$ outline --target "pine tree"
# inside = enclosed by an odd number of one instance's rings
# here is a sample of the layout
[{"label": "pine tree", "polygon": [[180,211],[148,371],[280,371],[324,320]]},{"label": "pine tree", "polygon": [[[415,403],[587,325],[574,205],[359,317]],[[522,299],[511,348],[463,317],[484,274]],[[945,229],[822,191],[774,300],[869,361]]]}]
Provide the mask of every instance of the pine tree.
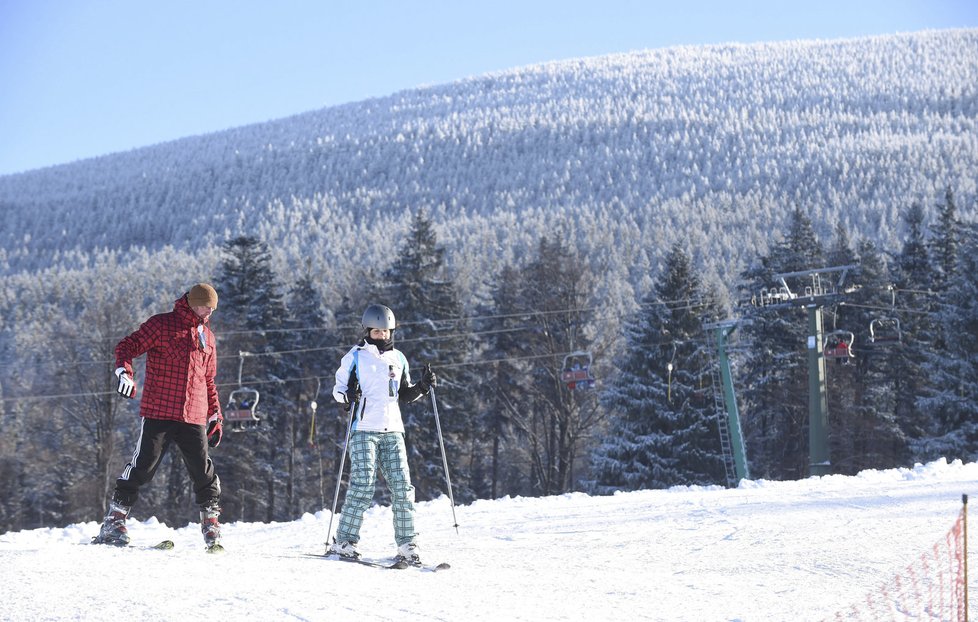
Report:
[{"label": "pine tree", "polygon": [[499,333],[493,349],[507,359],[496,376],[497,400],[508,404],[508,422],[517,428],[516,435],[524,440],[523,454],[529,463],[529,473],[524,473],[528,494],[555,494],[571,490],[575,483],[575,469],[583,442],[592,429],[600,423],[601,414],[593,392],[576,386],[572,389],[560,378],[566,361],[576,353],[586,361],[589,353],[593,361],[593,342],[590,336],[590,305],[593,293],[593,279],[586,264],[556,235],[540,239],[535,255],[523,265],[504,271],[507,281],[497,284],[496,300],[508,306],[496,308],[496,313],[508,317],[507,324],[517,324],[521,331],[508,336]]},{"label": "pine tree", "polygon": [[662,488],[679,484],[712,484],[722,482],[724,475],[718,428],[709,389],[702,388],[702,378],[708,377],[710,360],[705,350],[702,328],[703,317],[713,317],[718,310],[712,304],[704,308],[704,300],[709,300],[685,250],[677,243],[667,256],[662,274],[652,290],[643,300],[634,322],[626,322],[627,353],[615,381],[604,397],[604,403],[618,415],[611,422],[609,431],[592,456],[593,490],[603,493],[621,489]]},{"label": "pine tree", "polygon": [[900,323],[903,345],[894,352],[890,370],[895,396],[895,420],[899,422],[914,451],[914,459],[927,460],[928,450],[922,445],[934,424],[931,414],[918,408],[917,397],[928,392],[929,370],[926,363],[937,337],[937,328],[932,317],[936,301],[934,292],[935,278],[926,240],[923,208],[915,202],[904,214],[907,237],[894,265],[897,307],[896,316]]},{"label": "pine tree", "polygon": [[[520,270],[510,264],[502,268],[496,281],[491,309],[486,312],[480,324],[481,332],[485,334],[488,346],[485,357],[493,362],[489,370],[491,390],[487,392],[487,404],[480,419],[479,428],[487,434],[491,447],[488,470],[489,486],[489,498],[497,498],[505,494],[530,494],[530,490],[518,488],[527,479],[519,475],[510,479],[505,472],[520,471],[512,465],[530,462],[528,455],[522,451],[527,445],[521,422],[526,415],[523,410],[524,376],[529,367],[528,362],[515,357],[521,348],[522,334],[532,319],[521,293],[523,278]],[[509,441],[512,441],[513,449],[508,449]]]},{"label": "pine tree", "polygon": [[[865,356],[864,346],[868,341],[868,322],[865,318],[865,310],[845,304],[847,300],[843,299],[842,304],[823,308],[824,342],[833,337],[845,340],[852,336],[849,352],[854,358],[837,358],[826,361],[826,390],[828,397],[829,442],[832,467],[834,472],[847,472],[852,469],[851,462],[860,459],[854,453],[850,445],[855,439],[851,433],[863,418],[853,397],[860,389],[859,365]],[[852,284],[859,273],[857,256],[852,248],[847,228],[841,223],[835,228],[835,235],[829,249],[826,253],[828,267],[855,266],[846,271],[844,286]]]},{"label": "pine tree", "polygon": [[[331,394],[334,379],[332,365],[342,353],[340,348],[334,347],[332,332],[328,331],[320,293],[307,273],[296,281],[289,292],[287,330],[284,341],[290,355],[285,359],[294,361],[291,381],[284,386],[294,407],[288,411],[287,422],[288,455],[286,493],[289,517],[297,517],[306,512],[313,512],[325,506],[324,490],[326,473],[332,471],[332,460],[322,460],[320,441],[321,435],[317,427],[324,420],[329,422],[336,409]],[[319,413],[319,405],[323,405],[323,413]]]},{"label": "pine tree", "polygon": [[[220,304],[213,320],[218,345],[219,367],[219,384],[236,388],[243,386],[257,390],[264,431],[235,434],[215,450],[225,454],[220,473],[223,484],[222,504],[226,518],[276,520],[286,517],[285,504],[278,503],[277,494],[284,480],[289,414],[294,407],[283,391],[284,381],[295,376],[294,368],[277,353],[288,350],[287,313],[280,283],[271,265],[271,255],[266,244],[255,237],[242,236],[226,242],[219,275],[215,282]],[[252,488],[252,482],[262,482],[262,489]],[[263,506],[264,512],[257,515],[259,504]],[[234,453],[228,450],[233,443]]]},{"label": "pine tree", "polygon": [[[431,220],[424,209],[415,216],[412,228],[398,253],[396,262],[384,273],[383,303],[392,308],[397,319],[396,343],[408,359],[413,383],[421,379],[422,365],[430,365],[439,378],[435,389],[446,454],[449,460],[453,483],[458,490],[457,501],[474,499],[469,465],[472,451],[471,442],[476,436],[474,427],[480,407],[478,392],[473,390],[478,384],[476,362],[478,353],[471,326],[465,315],[457,288],[445,269],[443,248],[438,244]],[[420,499],[430,499],[446,492],[444,471],[431,399],[424,398],[402,408],[413,483]],[[477,455],[485,455],[484,448],[478,448]]]},{"label": "pine tree", "polygon": [[931,427],[916,444],[917,452],[923,456],[972,461],[978,458],[978,334],[978,229],[971,228],[960,249],[957,266],[954,270],[941,304],[934,313],[934,318],[947,339],[943,346],[928,353],[926,361],[930,380],[917,401],[917,407],[931,416]]},{"label": "pine tree", "polygon": [[945,192],[944,203],[938,206],[938,221],[931,233],[931,238],[928,250],[930,255],[933,259],[934,291],[940,294],[946,291],[949,283],[954,279],[959,263],[959,249],[962,234],[961,230],[962,224],[958,218],[956,206],[952,189],[948,187]]},{"label": "pine tree", "polygon": [[[883,255],[871,240],[861,240],[857,250],[859,264],[851,279],[859,288],[848,295],[843,306],[839,307],[838,319],[855,333],[855,363],[842,371],[837,364],[829,374],[832,462],[836,472],[852,474],[864,469],[896,466],[904,463],[908,458],[906,439],[895,417],[895,403],[891,369],[893,352],[900,347],[899,341],[873,341],[871,327],[876,326],[875,337],[892,336],[887,330],[898,334],[898,323],[893,315],[891,278]],[[838,383],[841,376],[848,381],[844,384]]]}]

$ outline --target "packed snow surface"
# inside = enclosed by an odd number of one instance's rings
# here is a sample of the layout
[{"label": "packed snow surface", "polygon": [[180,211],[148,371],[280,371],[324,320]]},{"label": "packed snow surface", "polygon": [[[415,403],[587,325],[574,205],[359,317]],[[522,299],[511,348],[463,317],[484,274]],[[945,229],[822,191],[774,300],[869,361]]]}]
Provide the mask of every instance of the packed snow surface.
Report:
[{"label": "packed snow surface", "polygon": [[[834,619],[838,612],[851,612],[944,540],[962,510],[962,495],[978,492],[978,464],[938,461],[913,468],[863,472],[855,476],[825,476],[796,481],[743,481],[738,488],[689,487],[594,496],[576,493],[544,498],[506,498],[456,507],[457,534],[448,497],[417,505],[423,557],[426,562],[450,562],[452,569],[441,572],[378,569],[311,556],[324,550],[329,509],[288,523],[233,523],[223,526],[224,555],[205,555],[198,525],[168,526],[153,519],[129,522],[134,545],[150,545],[167,538],[176,542],[174,551],[122,549],[87,544],[99,529],[96,522],[0,534],[0,620],[32,620],[352,620],[618,620],[761,621]],[[395,552],[390,508],[376,506],[367,513],[360,545],[365,557],[386,558]]]}]

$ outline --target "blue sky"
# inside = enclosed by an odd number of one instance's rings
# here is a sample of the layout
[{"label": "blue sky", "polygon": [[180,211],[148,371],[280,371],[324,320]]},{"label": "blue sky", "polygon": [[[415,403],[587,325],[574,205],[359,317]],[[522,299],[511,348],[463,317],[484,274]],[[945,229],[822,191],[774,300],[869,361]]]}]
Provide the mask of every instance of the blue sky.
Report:
[{"label": "blue sky", "polygon": [[824,0],[794,4],[787,0],[688,0],[667,3],[653,0],[391,1],[281,0],[0,0],[0,175],[43,167],[292,115],[330,106],[536,63],[678,45],[839,38],[945,28],[978,27],[978,3],[973,0]]}]

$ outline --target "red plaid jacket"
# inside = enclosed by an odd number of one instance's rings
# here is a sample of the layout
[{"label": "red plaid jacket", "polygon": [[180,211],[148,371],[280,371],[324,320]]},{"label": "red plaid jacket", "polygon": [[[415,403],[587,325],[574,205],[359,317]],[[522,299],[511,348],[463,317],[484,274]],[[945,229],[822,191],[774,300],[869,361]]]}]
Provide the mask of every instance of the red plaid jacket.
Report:
[{"label": "red plaid jacket", "polygon": [[[205,424],[209,414],[221,411],[215,383],[217,351],[214,334],[191,309],[185,295],[175,302],[173,311],[152,316],[135,331],[118,343],[115,349],[116,367],[124,367],[129,374],[133,374],[132,359],[147,353],[145,380],[141,398],[140,415],[146,418],[183,421],[192,424]],[[203,346],[197,331],[203,324]]]}]

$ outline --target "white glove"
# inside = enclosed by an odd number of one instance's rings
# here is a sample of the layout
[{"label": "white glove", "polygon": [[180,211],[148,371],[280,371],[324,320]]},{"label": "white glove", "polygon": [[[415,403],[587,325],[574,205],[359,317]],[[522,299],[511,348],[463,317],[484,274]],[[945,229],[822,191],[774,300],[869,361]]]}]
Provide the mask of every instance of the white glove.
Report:
[{"label": "white glove", "polygon": [[119,380],[119,384],[117,390],[119,394],[127,398],[133,398],[135,391],[135,383],[130,375],[126,371],[125,367],[120,367],[115,370],[115,374]]}]

